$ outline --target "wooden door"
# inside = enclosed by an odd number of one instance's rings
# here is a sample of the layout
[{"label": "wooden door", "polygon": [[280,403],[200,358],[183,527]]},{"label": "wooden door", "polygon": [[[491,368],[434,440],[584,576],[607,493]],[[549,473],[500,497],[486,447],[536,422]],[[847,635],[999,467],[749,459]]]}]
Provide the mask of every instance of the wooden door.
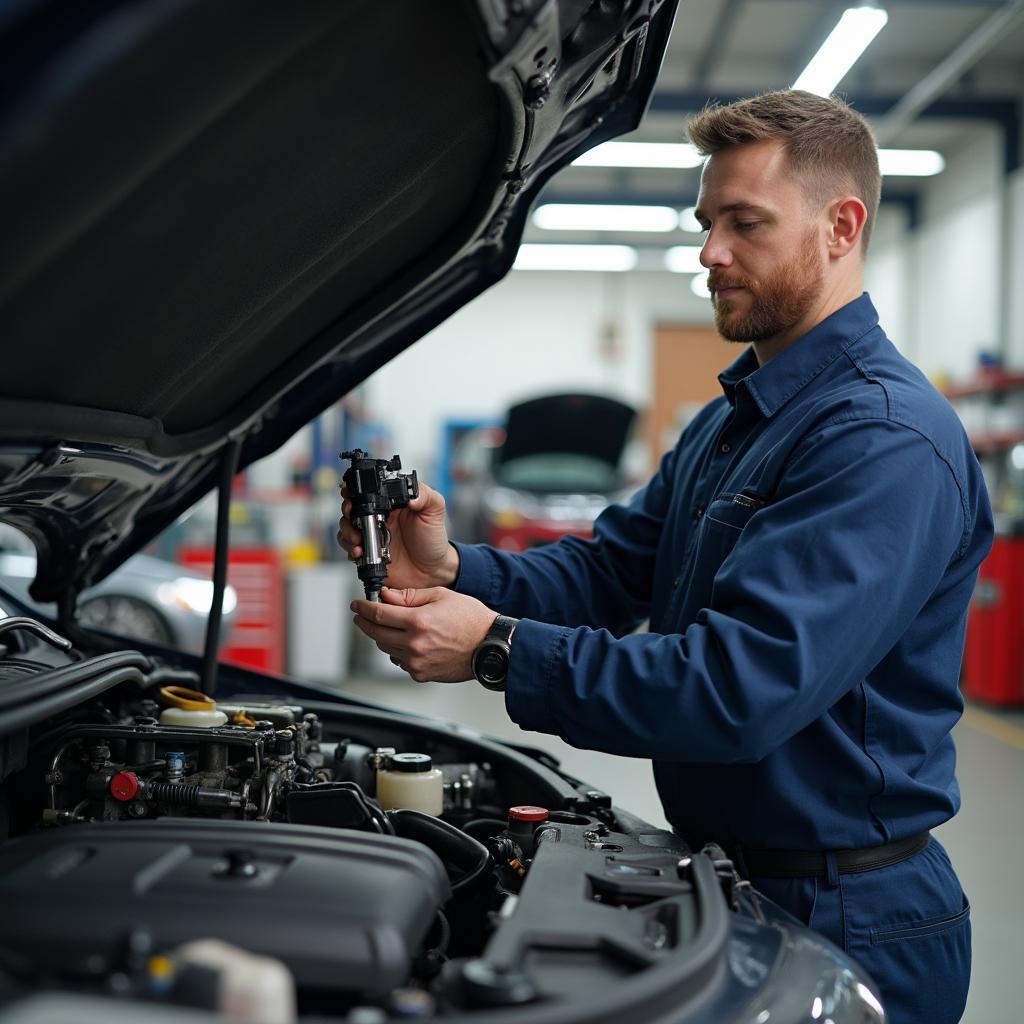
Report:
[{"label": "wooden door", "polygon": [[711,326],[660,324],[655,327],[653,370],[652,404],[648,415],[647,432],[653,465],[657,463],[663,453],[674,445],[686,423],[707,402],[723,393],[716,376],[743,352],[742,346],[724,341]]}]

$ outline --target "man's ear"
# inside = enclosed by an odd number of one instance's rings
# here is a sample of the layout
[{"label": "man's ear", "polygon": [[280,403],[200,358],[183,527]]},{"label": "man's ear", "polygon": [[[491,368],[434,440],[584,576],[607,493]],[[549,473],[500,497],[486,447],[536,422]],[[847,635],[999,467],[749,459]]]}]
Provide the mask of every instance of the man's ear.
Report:
[{"label": "man's ear", "polygon": [[863,232],[867,217],[866,205],[857,196],[846,196],[834,201],[828,209],[828,228],[826,240],[830,257],[837,259],[844,258],[857,249]]}]

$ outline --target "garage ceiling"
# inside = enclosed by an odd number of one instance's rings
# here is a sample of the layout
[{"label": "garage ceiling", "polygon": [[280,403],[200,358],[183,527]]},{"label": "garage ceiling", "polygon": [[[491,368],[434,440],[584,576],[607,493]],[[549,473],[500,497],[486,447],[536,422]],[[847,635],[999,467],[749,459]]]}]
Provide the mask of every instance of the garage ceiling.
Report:
[{"label": "garage ceiling", "polygon": [[[836,89],[877,126],[883,113],[912,90],[993,18],[1014,11],[985,52],[942,86],[931,106],[886,145],[938,150],[948,159],[959,149],[998,135],[1007,169],[1020,165],[1021,108],[1024,103],[1024,0],[883,0],[889,22]],[[709,100],[726,102],[735,97],[790,85],[837,23],[842,12],[857,0],[682,0],[655,96],[643,125],[626,139],[647,142],[679,142],[687,118]],[[569,167],[552,181],[539,202],[662,203],[683,207],[695,200],[700,170]],[[525,242],[615,242],[639,246],[693,244],[697,237],[680,230],[670,235],[542,230],[531,224]],[[914,217],[915,199],[927,178],[887,178],[882,200]]]}]

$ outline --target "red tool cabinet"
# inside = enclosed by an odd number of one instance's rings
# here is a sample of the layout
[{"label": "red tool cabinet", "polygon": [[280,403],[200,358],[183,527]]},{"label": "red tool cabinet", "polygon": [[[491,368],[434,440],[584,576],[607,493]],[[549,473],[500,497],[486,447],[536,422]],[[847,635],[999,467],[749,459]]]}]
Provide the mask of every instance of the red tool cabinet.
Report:
[{"label": "red tool cabinet", "polygon": [[1000,706],[1024,705],[1024,538],[997,537],[991,553],[982,565],[969,614],[963,678],[963,692],[977,701]]}]

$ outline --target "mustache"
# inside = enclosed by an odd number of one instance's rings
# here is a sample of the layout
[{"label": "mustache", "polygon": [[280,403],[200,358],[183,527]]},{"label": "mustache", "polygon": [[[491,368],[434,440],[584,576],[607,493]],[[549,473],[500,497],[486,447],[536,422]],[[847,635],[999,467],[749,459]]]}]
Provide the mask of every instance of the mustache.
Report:
[{"label": "mustache", "polygon": [[709,274],[707,281],[707,286],[710,292],[715,292],[730,288],[745,288],[752,291],[753,282],[748,278],[730,279],[714,274]]}]

